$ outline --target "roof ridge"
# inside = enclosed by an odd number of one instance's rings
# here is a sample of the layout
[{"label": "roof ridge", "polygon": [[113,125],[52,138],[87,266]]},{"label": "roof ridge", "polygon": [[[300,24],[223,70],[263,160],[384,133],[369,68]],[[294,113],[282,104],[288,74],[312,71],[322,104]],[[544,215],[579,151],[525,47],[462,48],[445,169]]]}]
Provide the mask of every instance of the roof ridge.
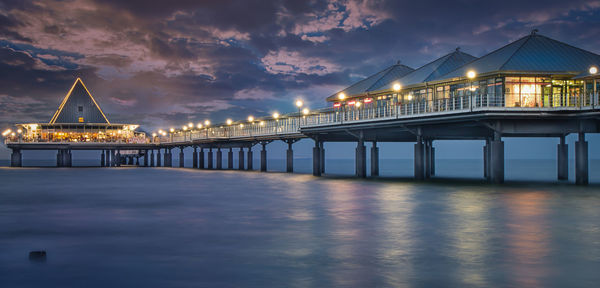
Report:
[{"label": "roof ridge", "polygon": [[105,115],[102,110],[81,79],[81,78],[78,77],[67,94],[64,98],[61,104],[50,121],[49,124],[54,124],[62,112],[62,111],[64,107],[71,95],[74,89],[77,85],[77,83],[81,83],[82,86],[96,107],[103,117],[106,122],[106,123],[110,125],[110,122]]},{"label": "roof ridge", "polygon": [[[389,67],[389,69],[380,77],[367,88],[366,91],[368,91],[376,84],[387,75],[397,66],[401,66],[408,67],[408,66],[398,63]],[[385,69],[384,70],[385,72]]]},{"label": "roof ridge", "polygon": [[518,41],[526,37],[528,38],[511,54],[507,59],[498,69],[498,71],[502,70],[505,65],[511,60],[513,56],[515,56],[517,52],[521,50],[523,46],[525,46],[532,38],[536,36],[537,35],[533,33],[518,40],[516,41]]},{"label": "roof ridge", "polygon": [[562,41],[554,39],[544,35],[538,34],[535,35],[546,39],[568,46],[572,48],[574,48],[582,52],[590,53],[595,55],[600,56],[600,54],[597,54],[591,51],[586,50],[582,48],[577,47]]},{"label": "roof ridge", "polygon": [[[436,72],[438,68],[445,64],[451,58],[451,54],[452,55],[456,53],[460,53],[458,48],[456,50],[441,57],[436,60],[436,61],[441,59],[445,57],[448,57],[445,59],[430,73],[423,79],[427,79],[430,77]],[[432,62],[428,63],[431,64]],[[424,64],[423,68],[425,66]]]}]

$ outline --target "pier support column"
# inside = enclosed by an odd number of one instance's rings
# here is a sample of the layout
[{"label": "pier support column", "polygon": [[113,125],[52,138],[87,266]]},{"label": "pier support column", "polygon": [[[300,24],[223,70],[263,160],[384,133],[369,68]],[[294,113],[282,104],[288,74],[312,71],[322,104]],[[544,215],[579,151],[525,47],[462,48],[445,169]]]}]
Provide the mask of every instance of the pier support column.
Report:
[{"label": "pier support column", "polygon": [[198,168],[200,169],[204,169],[205,167],[205,159],[204,150],[202,146],[199,151],[198,158]]},{"label": "pier support column", "polygon": [[425,179],[424,154],[425,146],[423,140],[421,136],[417,136],[417,142],[414,146],[414,176],[416,180],[423,180]]},{"label": "pier support column", "polygon": [[108,150],[103,150],[103,155],[105,155],[105,158],[104,167],[109,167],[111,166],[110,162],[111,164],[110,155],[110,151]]},{"label": "pier support column", "polygon": [[267,154],[266,147],[267,143],[266,142],[262,142],[261,145],[262,146],[261,153],[261,164],[260,171],[262,172],[266,172],[267,170]]},{"label": "pier support column", "polygon": [[139,167],[140,165],[140,155],[136,155],[138,156],[135,156],[135,163],[134,165]]},{"label": "pier support column", "polygon": [[[116,162],[116,166],[119,167],[121,166],[122,158],[120,152],[120,150],[117,150],[116,159],[115,158]],[[139,166],[139,161],[138,164]]]},{"label": "pier support column", "polygon": [[588,160],[588,143],[585,139],[585,133],[579,133],[578,141],[575,142],[576,172],[575,170],[576,185],[587,185],[589,182],[588,167],[589,169]]},{"label": "pier support column", "polygon": [[223,161],[222,152],[220,148],[220,147],[217,148],[216,157],[216,169],[218,170],[222,170],[222,165]]},{"label": "pier support column", "polygon": [[164,162],[164,167],[169,167],[169,153],[167,148],[165,148],[164,153],[164,159],[163,164]]},{"label": "pier support column", "polygon": [[111,149],[110,151],[111,167],[116,167],[117,165],[118,158],[117,160],[116,155],[116,151]]},{"label": "pier support column", "polygon": [[324,174],[325,172],[325,156],[324,141],[320,141],[320,158],[319,162],[321,171],[321,174]]},{"label": "pier support column", "polygon": [[560,142],[557,146],[557,164],[558,180],[568,180],[568,146],[565,142],[565,136],[561,136],[560,138]]},{"label": "pier support column", "polygon": [[160,149],[161,148],[157,149],[156,160],[156,165],[157,167],[161,167],[161,154]]},{"label": "pier support column", "polygon": [[230,147],[228,153],[227,158],[228,156],[228,162],[227,169],[232,170],[233,168],[233,148]]},{"label": "pier support column", "polygon": [[431,144],[430,140],[425,140],[424,143],[424,166],[425,170],[424,175],[425,179],[427,179],[431,177],[431,169],[430,165],[431,161],[431,156],[430,151],[431,153],[430,147],[431,149]]},{"label": "pier support column", "polygon": [[490,165],[491,159],[491,139],[487,138],[485,144],[483,148],[483,158],[484,164],[483,162],[484,177],[487,181],[491,181],[491,163]]},{"label": "pier support column", "polygon": [[209,148],[209,150],[207,154],[208,154],[207,157],[207,169],[213,169],[213,153],[212,148]]},{"label": "pier support column", "polygon": [[356,173],[355,173],[357,177],[362,178],[366,178],[366,148],[364,144],[364,139],[361,134],[361,136],[357,144],[355,160],[356,164],[356,170],[355,168]]},{"label": "pier support column", "polygon": [[56,167],[63,167],[64,163],[63,165],[63,151],[64,150],[60,149],[58,150],[57,151],[57,163]]},{"label": "pier support column", "polygon": [[105,162],[106,164],[105,154],[104,150],[101,150],[101,156],[100,163],[100,167],[104,167],[106,166]]},{"label": "pier support column", "polygon": [[490,171],[490,178],[491,182],[495,184],[499,184],[504,182],[504,143],[501,139],[501,135],[496,132],[493,141],[490,142],[490,147],[491,151],[489,165],[491,166]]},{"label": "pier support column", "polygon": [[238,158],[239,160],[238,165],[238,169],[240,170],[244,170],[245,167],[244,162],[244,148],[242,147],[240,147]]},{"label": "pier support column", "polygon": [[250,146],[248,151],[247,152],[247,170],[253,170],[253,157],[252,146]]},{"label": "pier support column", "polygon": [[287,140],[288,148],[286,152],[286,172],[288,173],[292,173],[293,171],[293,151],[292,147],[293,143],[293,140]]},{"label": "pier support column", "polygon": [[180,147],[179,160],[179,167],[182,168],[185,166],[185,160],[184,151],[184,147],[182,146]]},{"label": "pier support column", "polygon": [[321,157],[320,148],[320,144],[318,140],[316,138],[315,140],[315,146],[313,149],[313,176],[321,176],[321,167],[320,163]]},{"label": "pier support column", "polygon": [[149,158],[148,160],[149,156],[149,152],[148,149],[145,149],[144,157],[143,164],[144,162],[144,167],[148,167],[149,161],[148,162]]},{"label": "pier support column", "polygon": [[72,167],[72,154],[70,149],[68,149],[63,152],[65,152],[64,157],[65,155],[65,166],[68,167]]},{"label": "pier support column", "polygon": [[194,146],[193,149],[193,156],[192,163],[193,161],[192,166],[194,168],[198,168],[198,159],[197,146]]},{"label": "pier support column", "polygon": [[433,147],[433,142],[431,142],[430,153],[430,172],[431,176],[435,176],[435,147]]},{"label": "pier support column", "polygon": [[155,165],[155,158],[154,149],[151,149],[150,152],[151,153],[150,156],[150,167],[154,167]]},{"label": "pier support column", "polygon": [[373,140],[371,150],[371,177],[375,177],[379,176],[379,149],[377,146],[377,142]]},{"label": "pier support column", "polygon": [[11,167],[22,167],[22,154],[20,150],[18,149],[13,149],[11,155]]}]

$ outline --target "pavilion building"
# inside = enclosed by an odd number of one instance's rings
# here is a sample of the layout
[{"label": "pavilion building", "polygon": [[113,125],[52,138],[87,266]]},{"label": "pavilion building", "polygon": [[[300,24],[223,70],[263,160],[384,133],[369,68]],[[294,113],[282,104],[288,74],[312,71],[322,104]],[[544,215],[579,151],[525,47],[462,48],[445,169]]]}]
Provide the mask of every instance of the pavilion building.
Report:
[{"label": "pavilion building", "polygon": [[327,98],[334,108],[353,109],[373,107],[402,106],[411,103],[411,109],[418,109],[417,113],[438,112],[468,108],[491,107],[524,108],[582,107],[598,105],[593,96],[600,88],[597,79],[597,68],[600,63],[600,55],[584,50],[538,34],[536,29],[530,34],[478,58],[462,52],[458,49],[413,71],[392,77],[381,77],[389,68],[373,75]]},{"label": "pavilion building", "polygon": [[48,123],[36,123],[16,124],[17,129],[17,133],[14,133],[11,140],[15,140],[23,142],[111,142],[136,143],[147,143],[145,133],[135,131],[140,126],[136,124],[118,124],[110,122],[94,98],[79,77],[77,79]]}]

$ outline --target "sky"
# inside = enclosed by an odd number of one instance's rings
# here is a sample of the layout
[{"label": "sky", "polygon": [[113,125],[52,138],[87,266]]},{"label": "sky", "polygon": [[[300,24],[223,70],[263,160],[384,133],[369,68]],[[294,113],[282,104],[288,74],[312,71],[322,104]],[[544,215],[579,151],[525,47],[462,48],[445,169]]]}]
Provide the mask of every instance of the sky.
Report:
[{"label": "sky", "polygon": [[259,116],[295,111],[294,100],[301,97],[311,109],[324,107],[326,97],[357,81],[397,62],[416,68],[459,47],[466,53],[481,56],[539,28],[539,33],[600,54],[600,1],[443,1],[351,0],[307,1],[223,0],[219,1],[177,0],[166,1],[82,0],[46,1],[0,0],[0,129],[16,122],[44,122],[49,120],[76,78],[80,76],[111,122],[140,124],[142,129],[149,132],[208,119],[215,123],[229,118],[244,119],[249,115]]}]

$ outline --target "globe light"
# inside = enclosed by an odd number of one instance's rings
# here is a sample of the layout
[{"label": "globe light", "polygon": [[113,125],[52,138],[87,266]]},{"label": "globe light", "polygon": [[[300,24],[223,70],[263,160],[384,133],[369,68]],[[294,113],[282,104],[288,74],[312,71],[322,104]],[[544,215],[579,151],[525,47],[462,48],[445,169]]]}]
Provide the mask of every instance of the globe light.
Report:
[{"label": "globe light", "polygon": [[472,70],[469,70],[466,75],[468,77],[466,78],[472,79],[476,77],[476,72]]},{"label": "globe light", "polygon": [[188,127],[184,125],[182,128],[184,130],[182,131],[186,131]]},{"label": "globe light", "polygon": [[592,74],[593,75],[598,73],[598,68],[594,66],[591,66],[589,69],[589,74]]},{"label": "globe light", "polygon": [[401,90],[401,85],[399,83],[395,83],[393,86],[393,90],[397,92]]},{"label": "globe light", "polygon": [[240,128],[243,128],[245,126],[242,124],[240,124]]},{"label": "globe light", "polygon": [[155,137],[157,136],[157,133],[152,133],[152,136]]},{"label": "globe light", "polygon": [[274,112],[276,113],[272,113],[274,114],[272,115],[274,119],[278,119],[280,115],[278,114],[280,113]]},{"label": "globe light", "polygon": [[205,120],[204,125],[205,123],[206,128],[207,127],[210,125],[210,121],[209,120]]},{"label": "globe light", "polygon": [[340,100],[344,100],[346,97],[345,93],[342,92],[338,94],[338,99]]},{"label": "globe light", "polygon": [[356,102],[355,106],[358,108],[361,106],[361,102]]},{"label": "globe light", "polygon": [[296,103],[295,103],[298,108],[302,107],[304,104],[302,100],[297,100]]},{"label": "globe light", "polygon": [[263,122],[262,120],[259,125],[262,126],[266,125],[265,124],[264,120]]},{"label": "globe light", "polygon": [[202,123],[198,123],[197,125],[197,129],[198,127],[199,129],[203,127]]},{"label": "globe light", "polygon": [[232,124],[232,120],[231,119],[227,119],[226,121],[227,125],[231,125]]},{"label": "globe light", "polygon": [[253,122],[254,121],[254,117],[252,116],[250,116],[246,119],[248,119],[248,122]]},{"label": "globe light", "polygon": [[410,102],[413,98],[413,96],[409,94],[407,98],[408,98],[408,99]]},{"label": "globe light", "polygon": [[308,115],[310,111],[308,108],[304,108],[302,111],[302,112],[304,115]]},{"label": "globe light", "polygon": [[22,129],[18,129],[17,132],[19,134],[21,134],[23,132]]},{"label": "globe light", "polygon": [[174,128],[170,128],[170,130],[168,130],[172,133],[176,130]]},{"label": "globe light", "polygon": [[188,127],[190,128],[194,128],[192,127],[194,126],[192,122],[190,122],[189,124],[188,122]]}]

